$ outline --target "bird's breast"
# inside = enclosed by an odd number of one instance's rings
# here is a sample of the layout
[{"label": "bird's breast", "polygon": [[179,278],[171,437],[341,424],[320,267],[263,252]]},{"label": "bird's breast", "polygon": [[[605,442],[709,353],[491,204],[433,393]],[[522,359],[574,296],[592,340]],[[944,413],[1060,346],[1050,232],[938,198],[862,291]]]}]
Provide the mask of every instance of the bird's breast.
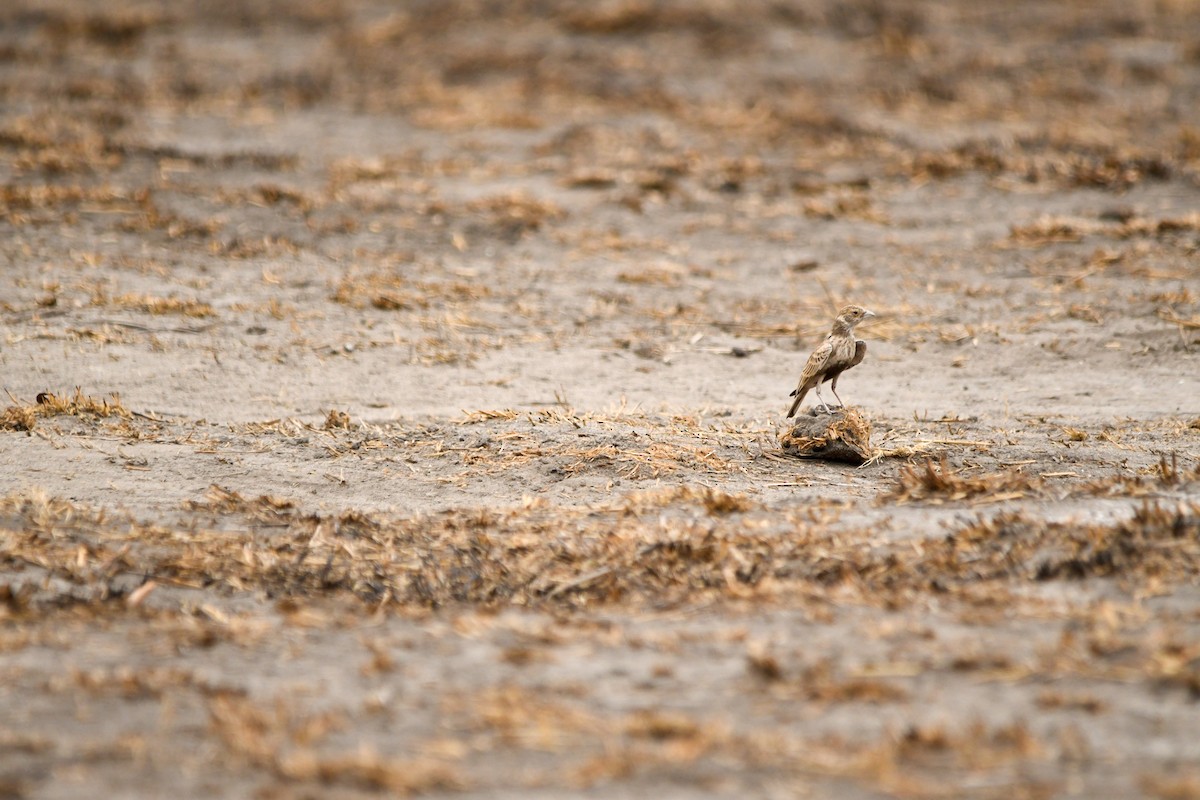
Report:
[{"label": "bird's breast", "polygon": [[833,343],[832,360],[841,363],[851,360],[855,354],[855,342],[850,337],[839,337]]}]

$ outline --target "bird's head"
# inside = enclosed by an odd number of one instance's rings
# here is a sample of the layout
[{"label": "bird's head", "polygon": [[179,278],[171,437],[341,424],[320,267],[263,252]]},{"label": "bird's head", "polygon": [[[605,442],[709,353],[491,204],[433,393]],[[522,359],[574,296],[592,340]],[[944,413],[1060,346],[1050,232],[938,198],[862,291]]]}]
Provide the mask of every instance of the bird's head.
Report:
[{"label": "bird's head", "polygon": [[850,327],[866,319],[876,316],[875,313],[857,305],[848,305],[841,310],[838,315],[838,319]]}]

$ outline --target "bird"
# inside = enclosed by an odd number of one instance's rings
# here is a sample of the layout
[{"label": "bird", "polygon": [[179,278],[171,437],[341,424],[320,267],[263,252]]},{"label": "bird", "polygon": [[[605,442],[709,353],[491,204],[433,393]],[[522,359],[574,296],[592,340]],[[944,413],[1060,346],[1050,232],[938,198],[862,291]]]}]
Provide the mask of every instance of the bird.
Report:
[{"label": "bird", "polygon": [[808,390],[815,389],[819,401],[826,412],[831,413],[821,394],[820,383],[831,382],[831,389],[840,404],[844,406],[836,392],[837,380],[841,373],[862,362],[867,348],[864,340],[856,340],[853,335],[853,327],[863,320],[876,316],[873,312],[853,304],[841,309],[834,321],[832,329],[822,344],[817,347],[807,360],[796,389],[789,396],[796,397],[786,417],[794,417]]}]

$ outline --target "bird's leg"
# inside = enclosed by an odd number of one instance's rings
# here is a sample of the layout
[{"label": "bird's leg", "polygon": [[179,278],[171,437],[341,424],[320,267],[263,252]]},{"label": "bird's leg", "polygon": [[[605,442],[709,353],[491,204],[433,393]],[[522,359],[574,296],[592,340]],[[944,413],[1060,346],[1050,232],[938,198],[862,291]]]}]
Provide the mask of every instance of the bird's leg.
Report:
[{"label": "bird's leg", "polygon": [[833,376],[830,383],[830,388],[838,402],[840,407],[844,408],[845,405],[836,391],[836,386],[841,373],[839,372]]},{"label": "bird's leg", "polygon": [[820,382],[814,387],[816,392],[818,400],[820,401],[821,405],[826,413],[833,413],[829,407],[826,403],[820,391]]}]

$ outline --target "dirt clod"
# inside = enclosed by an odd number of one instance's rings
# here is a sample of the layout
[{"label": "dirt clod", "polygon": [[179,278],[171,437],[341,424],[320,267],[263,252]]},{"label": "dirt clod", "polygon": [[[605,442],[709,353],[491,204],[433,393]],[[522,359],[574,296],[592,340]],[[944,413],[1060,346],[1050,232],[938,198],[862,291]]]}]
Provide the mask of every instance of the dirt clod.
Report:
[{"label": "dirt clod", "polygon": [[872,452],[870,443],[871,425],[862,413],[852,408],[837,408],[828,413],[814,406],[808,413],[798,416],[793,426],[780,439],[781,446],[786,454],[801,458],[807,458],[861,465],[870,459]]}]

